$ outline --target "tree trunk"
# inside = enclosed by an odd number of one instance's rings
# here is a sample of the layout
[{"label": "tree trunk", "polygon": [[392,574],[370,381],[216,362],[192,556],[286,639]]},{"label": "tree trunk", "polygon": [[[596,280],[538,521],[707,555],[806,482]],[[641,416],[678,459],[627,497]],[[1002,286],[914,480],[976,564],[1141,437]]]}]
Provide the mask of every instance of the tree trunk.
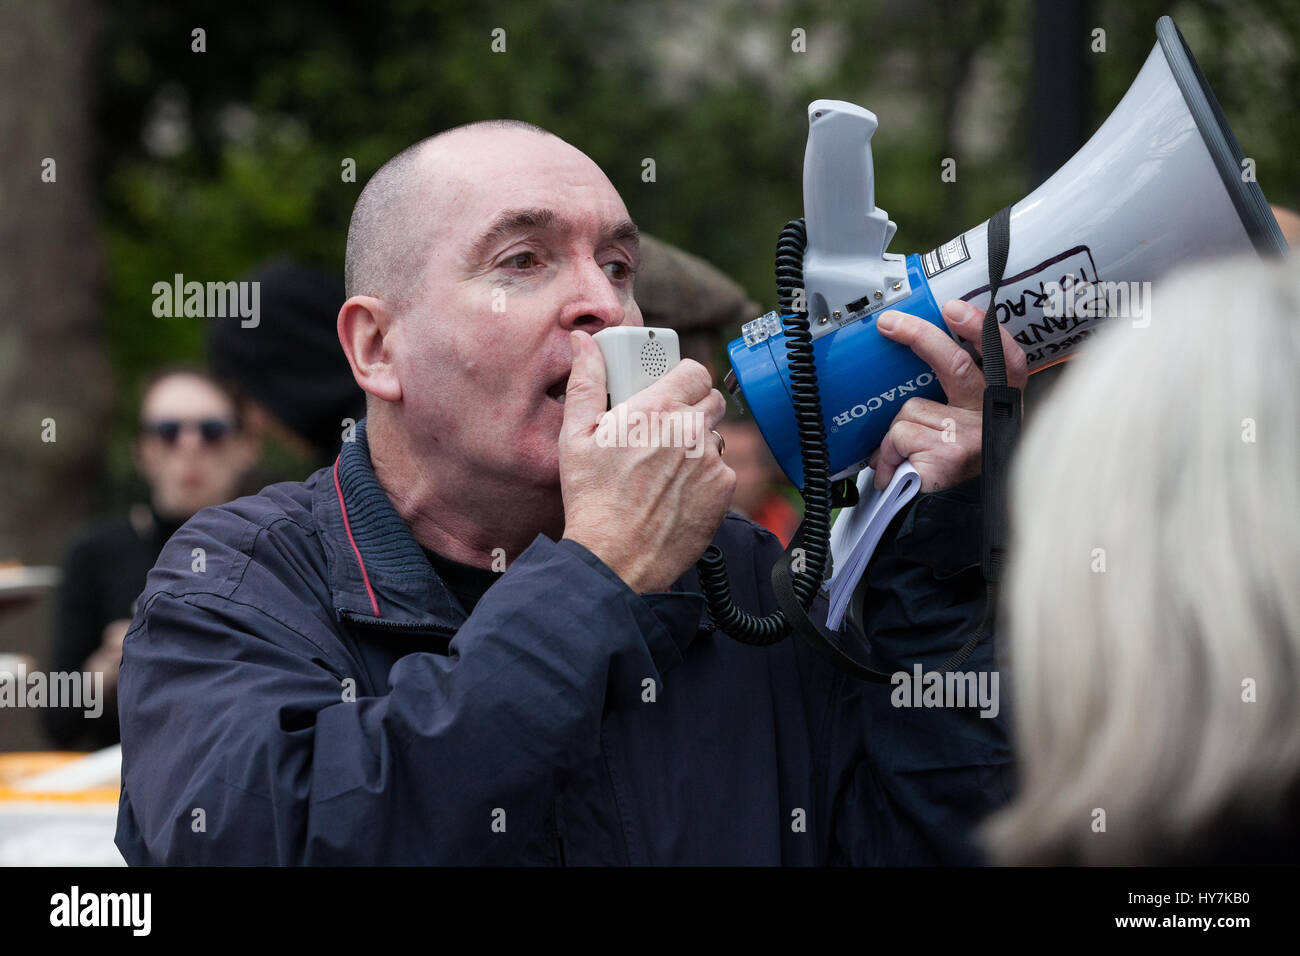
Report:
[{"label": "tree trunk", "polygon": [[[85,517],[102,462],[102,438],[109,411],[110,379],[99,337],[99,246],[91,172],[93,156],[91,112],[94,5],[80,0],[0,0],[0,239],[0,457],[0,559],[17,558],[28,564],[57,564],[72,526]],[[43,661],[51,601],[49,597],[0,616],[0,651],[30,654]],[[0,750],[38,747],[42,744],[30,710],[0,711]]]}]

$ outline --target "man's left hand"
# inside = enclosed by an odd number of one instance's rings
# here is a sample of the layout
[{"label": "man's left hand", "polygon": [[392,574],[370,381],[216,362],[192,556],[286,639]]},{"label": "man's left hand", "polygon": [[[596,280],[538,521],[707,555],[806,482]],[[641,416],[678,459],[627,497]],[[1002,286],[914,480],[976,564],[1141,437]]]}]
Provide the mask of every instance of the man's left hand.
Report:
[{"label": "man's left hand", "polygon": [[[867,462],[875,471],[875,488],[885,488],[902,462],[908,460],[920,475],[923,492],[941,491],[976,476],[981,468],[982,410],[985,378],[971,356],[937,326],[916,316],[890,310],[880,314],[876,325],[883,336],[911,348],[935,373],[950,404],[920,398],[909,399],[898,412],[880,446]],[[984,311],[963,300],[949,300],[941,310],[949,329],[972,344],[980,355]],[[1023,390],[1028,379],[1026,354],[1005,328],[999,326],[1009,385]]]}]

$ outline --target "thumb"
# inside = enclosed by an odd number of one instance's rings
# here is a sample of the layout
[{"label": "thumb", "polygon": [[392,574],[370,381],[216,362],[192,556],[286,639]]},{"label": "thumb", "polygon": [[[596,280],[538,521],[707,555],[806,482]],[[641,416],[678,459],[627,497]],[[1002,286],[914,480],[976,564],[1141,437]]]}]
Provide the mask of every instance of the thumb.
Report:
[{"label": "thumb", "polygon": [[574,331],[569,334],[573,361],[566,389],[564,423],[566,430],[573,429],[591,430],[607,409],[606,373],[603,355],[588,333]]}]

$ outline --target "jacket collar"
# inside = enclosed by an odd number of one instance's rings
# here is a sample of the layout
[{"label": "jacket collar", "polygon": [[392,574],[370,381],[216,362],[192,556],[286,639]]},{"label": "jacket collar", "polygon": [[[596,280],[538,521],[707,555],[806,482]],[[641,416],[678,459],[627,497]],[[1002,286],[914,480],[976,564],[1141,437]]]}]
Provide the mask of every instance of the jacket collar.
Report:
[{"label": "jacket collar", "polygon": [[338,619],[404,628],[454,630],[465,620],[466,614],[433,569],[410,529],[397,512],[373,471],[364,419],[355,426],[353,441],[345,441],[334,465],[317,473],[314,502],[326,555],[333,608]]}]

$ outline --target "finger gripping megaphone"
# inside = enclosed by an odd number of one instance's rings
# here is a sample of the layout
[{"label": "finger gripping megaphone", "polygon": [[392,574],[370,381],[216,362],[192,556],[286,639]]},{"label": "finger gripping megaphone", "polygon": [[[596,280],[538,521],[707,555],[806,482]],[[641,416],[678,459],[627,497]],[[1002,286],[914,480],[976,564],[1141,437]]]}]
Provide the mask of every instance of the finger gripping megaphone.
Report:
[{"label": "finger gripping megaphone", "polygon": [[[1156,44],[1123,100],[1087,144],[1033,194],[928,253],[903,256],[885,251],[897,227],[875,203],[870,141],[879,124],[872,112],[852,104],[824,99],[811,103],[804,173],[805,218],[788,223],[778,242],[776,273],[780,309],[748,322],[728,348],[731,367],[725,385],[740,405],[750,411],[780,466],[805,497],[805,522],[791,547],[806,549],[805,571],[790,573],[788,555],[772,572],[781,611],[758,619],[731,604],[721,554],[710,548],[699,563],[700,580],[713,622],[735,639],[762,645],[784,637],[793,626],[838,666],[864,679],[889,680],[866,666],[833,635],[810,623],[806,612],[820,584],[828,552],[832,483],[861,472],[904,402],[913,397],[945,401],[937,376],[911,350],[880,335],[875,317],[886,308],[909,312],[947,331],[939,306],[951,298],[972,302],[986,312],[986,352],[997,352],[994,319],[1025,349],[1031,374],[1068,358],[1104,321],[1146,321],[1148,283],[1177,264],[1253,250],[1263,255],[1284,253],[1286,242],[1213,94],[1172,19],[1159,19]],[[993,584],[989,520],[986,514],[985,577]]]}]

